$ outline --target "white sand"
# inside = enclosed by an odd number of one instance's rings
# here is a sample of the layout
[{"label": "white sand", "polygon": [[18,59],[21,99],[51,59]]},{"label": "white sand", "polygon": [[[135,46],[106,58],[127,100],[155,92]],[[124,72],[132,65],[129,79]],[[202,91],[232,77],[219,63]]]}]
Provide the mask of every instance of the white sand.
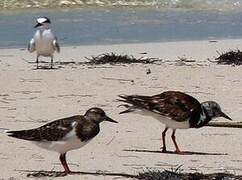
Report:
[{"label": "white sand", "polygon": [[[43,125],[45,120],[49,122],[56,119],[77,114],[82,114],[89,108],[95,106],[103,108],[111,118],[118,120],[120,124],[114,124],[106,122],[101,124],[101,132],[93,141],[83,148],[67,153],[67,160],[72,171],[96,171],[115,172],[120,172],[132,174],[136,174],[149,168],[159,170],[175,168],[182,164],[181,169],[186,172],[192,172],[196,171],[205,173],[220,172],[226,172],[242,174],[241,129],[217,128],[208,128],[181,130],[177,130],[177,140],[182,151],[209,153],[205,155],[186,155],[166,154],[147,152],[132,152],[122,151],[126,149],[134,149],[156,151],[161,149],[161,133],[164,126],[155,120],[132,114],[121,115],[117,114],[124,108],[117,107],[120,103],[115,100],[118,94],[137,94],[152,95],[168,90],[178,90],[186,92],[202,101],[209,100],[217,101],[225,112],[236,121],[241,121],[242,104],[242,85],[241,81],[242,73],[242,67],[236,67],[212,64],[207,58],[213,59],[218,56],[217,51],[222,52],[231,49],[242,49],[242,40],[226,40],[213,43],[206,41],[156,43],[91,46],[63,47],[60,55],[55,56],[56,61],[86,61],[84,57],[95,56],[105,52],[113,52],[133,55],[137,57],[145,56],[150,57],[156,57],[172,61],[159,65],[137,64],[122,66],[113,66],[107,65],[94,68],[90,66],[64,65],[60,68],[53,70],[35,69],[35,64],[26,61],[35,61],[35,54],[30,54],[24,49],[0,49],[0,127],[13,130],[33,128]],[[18,170],[45,170],[64,171],[58,159],[58,154],[41,149],[29,142],[7,137],[5,133],[0,133],[0,171],[0,178],[7,179],[11,177],[18,179],[26,179],[26,173]],[[178,56],[197,60],[189,65],[182,65],[176,62]],[[82,176],[82,179],[112,179],[115,177],[89,176]],[[167,138],[167,150],[174,150],[169,131]],[[79,176],[69,176],[64,179],[79,179]],[[151,74],[146,74],[146,68],[151,68]],[[144,51],[147,55],[141,55]],[[219,121],[225,121],[222,117]],[[114,79],[125,79],[124,81]]]}]

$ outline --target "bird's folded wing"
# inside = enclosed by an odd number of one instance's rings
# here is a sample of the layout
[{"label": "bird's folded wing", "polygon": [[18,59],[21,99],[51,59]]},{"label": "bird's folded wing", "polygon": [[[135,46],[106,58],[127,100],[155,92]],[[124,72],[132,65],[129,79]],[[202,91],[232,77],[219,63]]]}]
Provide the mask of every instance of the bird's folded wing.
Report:
[{"label": "bird's folded wing", "polygon": [[30,52],[34,52],[36,50],[35,47],[35,42],[33,38],[32,38],[28,44],[28,51]]},{"label": "bird's folded wing", "polygon": [[187,120],[191,116],[194,111],[199,111],[201,110],[201,106],[199,102],[194,98],[184,93],[172,91],[168,91],[158,95],[152,96],[149,105],[150,110],[161,114],[169,117],[178,121],[183,121]]},{"label": "bird's folded wing", "polygon": [[53,46],[55,50],[59,53],[60,52],[60,48],[59,44],[57,40],[57,37],[55,37],[55,39],[53,41]]},{"label": "bird's folded wing", "polygon": [[81,116],[74,116],[66,118],[57,120],[44,125],[38,128],[34,129],[17,131],[9,131],[8,134],[9,136],[21,139],[33,141],[57,141],[62,139],[73,129],[75,125],[75,121],[81,118]]},{"label": "bird's folded wing", "polygon": [[134,107],[144,109],[163,115],[163,116],[167,116],[178,121],[184,121],[188,119],[194,111],[200,111],[201,106],[199,102],[194,98],[193,97],[181,92],[175,91],[167,91],[160,94],[152,96],[141,96],[137,95],[131,96],[119,96],[124,100],[120,100],[122,101],[133,105]]}]

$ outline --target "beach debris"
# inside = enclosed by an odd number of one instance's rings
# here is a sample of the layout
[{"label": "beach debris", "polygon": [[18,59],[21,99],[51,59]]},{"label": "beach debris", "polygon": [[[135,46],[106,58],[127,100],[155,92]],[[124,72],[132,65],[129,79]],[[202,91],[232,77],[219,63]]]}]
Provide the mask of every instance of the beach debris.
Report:
[{"label": "beach debris", "polygon": [[210,40],[207,42],[212,43],[217,43],[219,41],[215,40]]},{"label": "beach debris", "polygon": [[231,50],[227,52],[223,53],[222,54],[217,51],[217,52],[219,55],[220,56],[216,58],[215,61],[211,61],[214,62],[218,63],[216,64],[231,65],[242,65],[242,50],[241,52],[238,48],[237,50]]},{"label": "beach debris", "polygon": [[[42,171],[44,170],[39,171],[23,170],[17,170],[21,172],[25,172],[29,173],[27,175],[28,178],[37,178],[50,177],[54,178],[55,177],[63,177],[67,175],[63,172],[49,171]],[[133,178],[137,178],[137,175],[133,175],[131,174],[110,172],[101,171],[91,172],[85,172],[80,171],[76,172],[72,172],[73,175],[85,175],[102,176],[109,176],[118,177]]]},{"label": "beach debris", "polygon": [[26,174],[28,175],[26,176],[30,178],[34,178],[49,177],[64,177],[65,175],[65,173],[63,172],[57,172],[51,171],[53,172],[45,171],[40,171],[36,172],[38,171],[31,173]]},{"label": "beach debris", "polygon": [[242,128],[242,122],[218,122],[214,121],[216,122],[210,122],[205,126],[216,127],[220,127],[235,128]]},{"label": "beach debris", "polygon": [[194,173],[185,173],[174,171],[165,170],[163,171],[156,170],[154,171],[150,170],[139,174],[137,178],[137,179],[148,180],[196,180],[216,180],[229,179],[233,180],[242,178],[242,176],[236,176],[232,174],[226,173],[221,173],[205,174],[196,172]]},{"label": "beach debris", "polygon": [[147,75],[151,73],[151,71],[149,67],[147,70],[146,68],[146,73]]},{"label": "beach debris", "polygon": [[178,55],[178,61],[180,61],[186,63],[196,62],[196,60],[191,58],[183,57],[179,57]]},{"label": "beach debris", "polygon": [[158,58],[145,58],[143,57],[139,58],[135,58],[135,57],[131,55],[132,56],[126,55],[120,55],[113,53],[105,53],[97,56],[93,56],[90,58],[85,58],[90,61],[85,64],[97,65],[102,64],[112,64],[110,65],[119,64],[130,64],[134,63],[149,64],[153,64],[157,62],[161,62],[162,60]]},{"label": "beach debris", "polygon": [[177,58],[173,63],[175,62],[175,65],[178,66],[190,66],[195,65],[193,64],[197,61],[196,60],[190,57],[191,58],[184,57],[186,56],[180,57],[178,56]]},{"label": "beach debris", "polygon": [[[224,179],[233,180],[238,180],[242,178],[242,176],[238,176],[228,173],[219,173],[205,174],[196,172],[194,173],[183,173],[180,169],[181,166],[177,166],[179,167],[175,169],[161,171],[159,170],[150,170],[142,172],[137,175],[123,173],[107,172],[102,171],[90,172],[73,172],[73,174],[78,175],[86,175],[101,176],[122,177],[129,178],[133,178],[143,180],[194,180],[220,180]],[[61,177],[65,176],[64,172],[48,171],[39,171],[23,170],[19,170],[17,171],[24,172],[28,172],[27,177],[30,178],[57,177]]]},{"label": "beach debris", "polygon": [[116,80],[122,82],[129,82],[134,83],[134,80],[130,79],[126,79],[116,78],[103,78],[101,79],[110,80]]}]

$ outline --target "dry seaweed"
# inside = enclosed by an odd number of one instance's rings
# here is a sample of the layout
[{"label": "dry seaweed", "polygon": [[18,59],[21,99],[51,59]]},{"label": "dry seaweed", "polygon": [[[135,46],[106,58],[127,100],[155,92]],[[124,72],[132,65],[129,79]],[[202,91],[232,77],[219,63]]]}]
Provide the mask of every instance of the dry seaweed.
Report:
[{"label": "dry seaweed", "polygon": [[[178,168],[170,170],[158,171],[160,170],[150,170],[140,173],[137,175],[128,174],[124,173],[106,172],[99,171],[95,172],[73,172],[73,175],[84,175],[105,176],[118,176],[122,177],[129,178],[144,180],[241,180],[242,176],[237,176],[232,174],[226,173],[222,173],[204,174],[196,172],[194,173],[182,173],[182,170],[179,168],[182,166],[178,166]],[[27,177],[30,178],[34,178],[53,177],[51,178],[57,177],[61,177],[66,176],[64,172],[48,171],[41,171],[21,170],[17,170],[23,172],[28,172]]]},{"label": "dry seaweed", "polygon": [[37,171],[39,172],[29,173],[28,172],[27,177],[31,178],[35,178],[50,177],[61,177],[65,176],[65,173],[63,172],[59,172],[49,171],[51,172],[43,171]]},{"label": "dry seaweed", "polygon": [[242,176],[236,176],[231,174],[225,173],[219,173],[207,174],[197,173],[199,172],[193,173],[183,173],[175,171],[167,171],[169,170],[161,171],[153,171],[149,170],[149,171],[142,173],[140,173],[137,177],[138,179],[147,180],[237,180],[242,179]]},{"label": "dry seaweed", "polygon": [[90,61],[85,64],[95,65],[104,64],[112,64],[110,65],[119,64],[129,64],[136,63],[149,64],[153,64],[157,62],[161,62],[163,60],[156,58],[143,58],[145,57],[138,58],[138,59],[132,56],[126,55],[118,55],[114,53],[106,53],[99,55],[95,57],[95,56],[90,57],[92,58],[85,58]]},{"label": "dry seaweed", "polygon": [[232,50],[228,52],[226,52],[221,54],[218,52],[219,55],[220,56],[215,59],[217,64],[230,65],[242,65],[242,50],[241,52],[238,48],[237,50]]},{"label": "dry seaweed", "polygon": [[[67,176],[64,172],[50,171],[46,171],[40,170],[42,171],[23,170],[19,170],[17,171],[24,172],[28,172],[27,177],[30,178],[37,178],[50,177],[54,178],[55,177],[62,177]],[[123,173],[107,172],[100,171],[94,172],[84,172],[78,171],[80,172],[72,172],[71,175],[85,175],[102,176],[117,176],[129,178],[137,178],[137,176],[135,175]]]}]

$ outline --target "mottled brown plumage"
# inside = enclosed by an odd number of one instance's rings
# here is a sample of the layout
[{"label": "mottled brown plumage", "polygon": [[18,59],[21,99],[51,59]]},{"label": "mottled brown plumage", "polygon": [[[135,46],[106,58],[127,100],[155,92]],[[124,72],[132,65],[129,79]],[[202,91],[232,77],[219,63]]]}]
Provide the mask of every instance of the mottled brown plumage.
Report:
[{"label": "mottled brown plumage", "polygon": [[124,102],[129,104],[122,105],[128,108],[124,111],[120,112],[121,113],[135,112],[147,116],[151,116],[158,120],[166,125],[166,129],[162,132],[163,152],[166,152],[165,136],[168,129],[171,128],[173,129],[172,135],[172,139],[176,148],[176,153],[181,153],[178,146],[176,142],[175,135],[176,129],[199,128],[205,126],[208,122],[214,118],[219,117],[223,117],[230,120],[232,119],[222,112],[220,107],[217,103],[213,101],[209,101],[201,103],[197,100],[191,96],[182,92],[176,91],[167,91],[160,94],[151,96],[129,95],[120,95],[119,101]]},{"label": "mottled brown plumage", "polygon": [[91,108],[83,115],[78,115],[65,118],[53,121],[42,126],[38,128],[27,130],[13,131],[9,131],[8,134],[9,136],[34,142],[37,145],[45,149],[55,151],[60,153],[60,160],[65,170],[66,174],[72,173],[71,172],[66,162],[66,152],[79,148],[80,148],[86,144],[100,132],[99,124],[103,121],[108,121],[112,122],[117,123],[117,122],[108,117],[102,109],[98,108]]},{"label": "mottled brown plumage", "polygon": [[[76,128],[76,134],[80,139],[81,141],[85,141],[96,136],[98,134],[99,130],[99,124],[92,122],[94,121],[87,120],[84,116],[78,115],[74,116],[73,116],[53,121],[38,128],[34,129],[18,131],[9,131],[9,136],[21,139],[33,141],[57,141],[62,139],[74,128]],[[72,125],[75,121],[76,125],[74,126]]]},{"label": "mottled brown plumage", "polygon": [[129,96],[123,95],[118,96],[122,98],[120,101],[128,103],[133,105],[134,107],[146,109],[160,114],[164,116],[167,116],[179,122],[186,121],[194,112],[199,113],[201,112],[201,107],[200,103],[196,99],[191,96],[181,92],[177,91],[167,91],[160,94],[152,96],[145,96],[133,95]]}]

